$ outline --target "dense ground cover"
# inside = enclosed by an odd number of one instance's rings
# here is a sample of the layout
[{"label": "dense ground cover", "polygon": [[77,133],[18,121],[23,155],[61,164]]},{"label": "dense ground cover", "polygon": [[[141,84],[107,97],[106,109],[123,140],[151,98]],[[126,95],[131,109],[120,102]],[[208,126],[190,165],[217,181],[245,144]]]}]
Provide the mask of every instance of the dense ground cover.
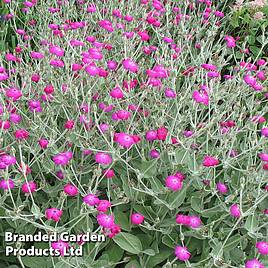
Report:
[{"label": "dense ground cover", "polygon": [[[134,267],[138,268],[169,267],[232,267],[261,268],[268,267],[267,218],[268,211],[267,176],[268,165],[267,52],[267,8],[264,1],[149,1],[145,0],[121,1],[10,1],[6,0],[1,3],[2,16],[0,78],[0,128],[1,134],[0,177],[1,267],[57,268],[62,267]],[[13,248],[54,248],[63,254],[63,248],[83,247],[83,257],[55,257],[5,256],[4,234],[8,231],[21,234],[64,232],[76,235],[90,231],[106,235],[106,242],[18,242],[13,244]]]}]

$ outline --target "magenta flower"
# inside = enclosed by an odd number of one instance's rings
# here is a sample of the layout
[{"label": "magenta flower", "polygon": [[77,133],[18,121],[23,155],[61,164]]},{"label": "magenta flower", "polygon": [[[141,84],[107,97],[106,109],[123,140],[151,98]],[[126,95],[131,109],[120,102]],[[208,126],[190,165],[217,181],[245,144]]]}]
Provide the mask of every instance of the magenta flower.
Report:
[{"label": "magenta flower", "polygon": [[95,157],[95,161],[100,164],[103,165],[110,165],[112,162],[112,158],[109,154],[101,152],[100,152],[96,154]]},{"label": "magenta flower", "polygon": [[258,155],[261,160],[267,162],[268,162],[268,154],[266,153],[259,153]]},{"label": "magenta flower", "polygon": [[16,139],[21,140],[28,139],[29,136],[29,132],[27,130],[23,129],[19,129],[15,131],[14,135]]},{"label": "magenta flower", "polygon": [[187,247],[177,246],[175,248],[175,254],[178,259],[182,261],[184,261],[189,260],[191,256],[190,252],[189,252]]},{"label": "magenta flower", "polygon": [[65,252],[66,254],[67,252],[69,247],[70,247],[68,242],[65,242],[61,240],[54,242],[51,243],[51,248],[52,248],[56,251],[60,252],[61,256],[63,256]]},{"label": "magenta flower", "polygon": [[192,228],[194,229],[199,228],[200,228],[200,227],[202,223],[200,217],[196,216],[188,216],[189,218],[187,224],[188,225]]},{"label": "magenta flower", "polygon": [[22,93],[21,90],[20,90],[16,88],[10,88],[6,90],[6,95],[7,97],[13,99],[11,100],[16,101],[18,100],[22,97]]},{"label": "magenta flower", "polygon": [[55,55],[59,57],[63,57],[64,55],[64,49],[61,48],[57,46],[50,46],[49,51],[50,53]]},{"label": "magenta flower", "polygon": [[264,241],[261,241],[256,243],[256,248],[258,249],[258,253],[260,253],[262,255],[268,255],[268,243]]},{"label": "magenta flower", "polygon": [[121,146],[125,148],[129,148],[135,144],[135,142],[132,136],[122,132],[120,133],[115,133],[114,136],[114,141],[121,145]]},{"label": "magenta flower", "polygon": [[155,149],[151,150],[149,154],[151,158],[159,158],[160,157],[160,153]]},{"label": "magenta flower", "polygon": [[203,166],[207,167],[211,167],[216,166],[219,164],[219,160],[216,158],[212,156],[205,156],[203,159]]},{"label": "magenta flower", "polygon": [[226,194],[228,191],[228,187],[224,184],[220,182],[219,181],[216,185],[217,190],[222,194]]},{"label": "magenta flower", "polygon": [[247,261],[246,260],[245,267],[246,268],[265,268],[265,266],[259,261],[255,258]]},{"label": "magenta flower", "polygon": [[109,228],[113,227],[114,223],[114,219],[113,215],[102,214],[98,214],[97,217],[97,221],[99,225],[105,228]]},{"label": "magenta flower", "polygon": [[45,214],[45,215],[48,220],[52,219],[53,221],[57,222],[59,221],[61,216],[62,216],[63,212],[62,210],[55,208],[48,208],[50,209],[46,209]]},{"label": "magenta flower", "polygon": [[67,195],[71,196],[75,196],[78,195],[78,188],[72,184],[70,183],[66,184],[64,187],[64,191]]},{"label": "magenta flower", "polygon": [[52,157],[52,159],[55,164],[56,165],[60,165],[62,166],[67,165],[72,158],[73,157],[72,152],[64,152],[60,153]]},{"label": "magenta flower", "polygon": [[165,183],[166,187],[173,191],[177,191],[182,189],[183,185],[183,183],[181,179],[176,176],[171,175],[166,178]]},{"label": "magenta flower", "polygon": [[195,90],[192,95],[193,100],[195,100],[195,102],[205,104],[203,105],[208,106],[209,102],[209,96],[206,90],[199,90],[201,91]]},{"label": "magenta flower", "polygon": [[37,187],[36,183],[33,181],[28,181],[30,182],[25,182],[22,186],[22,192],[25,193],[32,193],[36,191]]},{"label": "magenta flower", "polygon": [[225,36],[224,40],[226,41],[227,45],[228,48],[232,48],[236,47],[236,40],[231,36]]},{"label": "magenta flower", "polygon": [[238,204],[232,204],[230,208],[230,214],[232,217],[239,218],[241,217],[241,212]]},{"label": "magenta flower", "polygon": [[97,207],[96,209],[100,212],[107,212],[108,208],[112,207],[111,206],[111,203],[107,200],[100,200],[98,204],[97,203]]},{"label": "magenta flower", "polygon": [[83,202],[90,206],[94,206],[99,204],[100,200],[99,199],[96,195],[93,194],[89,194],[83,197]]},{"label": "magenta flower", "polygon": [[1,181],[0,179],[0,189],[6,190],[11,189],[13,189],[15,185],[14,184],[13,180],[10,179],[6,180],[2,179]]},{"label": "magenta flower", "polygon": [[124,59],[122,63],[124,68],[129,71],[135,73],[137,73],[139,68],[138,69],[138,64],[136,63],[132,60],[128,58],[129,59]]},{"label": "magenta flower", "polygon": [[189,216],[181,214],[177,214],[176,219],[176,223],[182,225],[188,225],[190,224],[190,220]]},{"label": "magenta flower", "polygon": [[132,214],[131,215],[131,223],[137,225],[142,224],[144,220],[144,216],[142,214],[138,213],[134,213]]}]

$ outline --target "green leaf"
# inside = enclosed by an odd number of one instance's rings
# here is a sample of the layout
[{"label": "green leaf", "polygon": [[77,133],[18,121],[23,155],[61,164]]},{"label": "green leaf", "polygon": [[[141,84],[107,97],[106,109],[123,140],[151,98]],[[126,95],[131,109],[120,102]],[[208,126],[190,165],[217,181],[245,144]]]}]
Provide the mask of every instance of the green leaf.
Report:
[{"label": "green leaf", "polygon": [[138,162],[138,161],[134,163],[134,167],[138,169],[141,173],[141,176],[144,178],[150,178],[154,176],[157,172],[157,162],[156,160],[152,160],[150,161],[146,161]]},{"label": "green leaf", "polygon": [[115,262],[119,262],[121,259],[124,253],[124,251],[117,245],[113,243],[108,247],[107,248],[106,253],[109,257],[109,261]]},{"label": "green leaf", "polygon": [[140,240],[135,236],[131,234],[125,232],[121,232],[114,237],[113,236],[113,241],[120,247],[125,250],[133,254],[139,254],[142,250],[142,245]]},{"label": "green leaf", "polygon": [[225,246],[224,247],[224,252],[226,251],[230,251],[235,248],[237,247],[237,246],[240,242],[242,238],[239,234],[237,234],[235,235],[230,237],[227,242]]},{"label": "green leaf", "polygon": [[57,262],[55,265],[55,268],[66,268],[64,267],[68,268],[71,268],[72,266],[67,264],[66,262],[60,261],[61,262]]},{"label": "green leaf", "polygon": [[216,215],[217,214],[225,210],[220,206],[222,205],[218,205],[216,206],[202,211],[202,217],[209,218]]},{"label": "green leaf", "polygon": [[141,252],[143,252],[143,253],[150,256],[154,256],[155,255],[155,251],[152,249],[147,249]]},{"label": "green leaf", "polygon": [[141,214],[146,218],[150,220],[154,221],[154,220],[156,216],[155,212],[153,211],[152,207],[148,206],[134,205],[134,209],[135,211],[140,213]]},{"label": "green leaf", "polygon": [[165,260],[166,259],[172,254],[174,250],[167,247],[163,247],[165,248],[160,248],[160,252],[154,256],[149,257],[148,262],[148,266],[146,267],[151,268],[153,268],[154,267]]},{"label": "green leaf", "polygon": [[162,238],[162,243],[167,246],[171,248],[174,248],[178,242],[179,241],[178,234],[176,233],[172,233],[169,235],[164,235]]},{"label": "green leaf", "polygon": [[203,209],[203,199],[199,197],[194,197],[196,196],[192,197],[191,198],[191,205],[192,209],[193,209],[198,212],[201,212]]},{"label": "green leaf", "polygon": [[50,268],[51,261],[46,257],[36,257],[24,256],[26,257],[22,257],[22,261],[25,266],[31,268],[37,268],[35,267],[42,268]]},{"label": "green leaf", "polygon": [[241,264],[245,263],[245,254],[242,250],[237,248],[233,248],[230,252],[230,259],[236,263],[237,264]]},{"label": "green leaf", "polygon": [[252,233],[254,233],[254,232],[256,228],[257,226],[258,228],[258,222],[255,216],[256,215],[251,215],[249,216],[248,216],[244,226],[245,229]]},{"label": "green leaf", "polygon": [[120,225],[123,230],[130,231],[130,227],[129,216],[125,213],[116,209],[114,212],[115,219],[115,223],[119,225]]},{"label": "green leaf", "polygon": [[43,215],[42,214],[39,207],[34,203],[32,206],[31,211],[35,217],[35,218],[39,218]]},{"label": "green leaf", "polygon": [[157,192],[158,193],[162,193],[165,189],[165,188],[162,182],[158,179],[154,177],[153,176],[150,180],[151,186],[153,191]]},{"label": "green leaf", "polygon": [[133,260],[131,261],[127,264],[126,264],[125,268],[142,268],[138,261],[137,260]]},{"label": "green leaf", "polygon": [[187,187],[185,185],[182,190],[170,193],[168,196],[167,203],[168,203],[170,208],[173,209],[178,208],[184,201],[185,200]]}]

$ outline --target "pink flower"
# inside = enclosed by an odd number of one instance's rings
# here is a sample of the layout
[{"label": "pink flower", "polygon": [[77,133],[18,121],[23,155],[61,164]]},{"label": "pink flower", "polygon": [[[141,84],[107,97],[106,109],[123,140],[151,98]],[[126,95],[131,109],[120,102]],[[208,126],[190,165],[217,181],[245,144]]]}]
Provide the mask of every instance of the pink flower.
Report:
[{"label": "pink flower", "polygon": [[219,181],[216,185],[217,190],[222,194],[226,194],[228,191],[228,187],[224,184],[220,182]]},{"label": "pink flower", "polygon": [[30,53],[30,57],[34,59],[40,59],[44,58],[44,54],[40,52],[37,52],[33,51]]},{"label": "pink flower", "polygon": [[207,167],[211,167],[216,166],[219,164],[219,160],[216,158],[212,156],[205,156],[203,159],[203,166]]},{"label": "pink flower", "polygon": [[241,212],[238,204],[232,204],[230,208],[230,214],[232,217],[239,218],[241,217]]},{"label": "pink flower", "polygon": [[115,223],[114,224],[114,219],[113,215],[102,214],[98,214],[97,217],[97,221],[99,225],[105,228],[111,228],[113,227]]},{"label": "pink flower", "polygon": [[198,228],[200,227],[202,223],[200,217],[196,216],[189,216],[189,218],[187,224],[188,225],[192,228],[194,228],[192,229]]},{"label": "pink flower", "polygon": [[206,90],[199,90],[201,91],[195,90],[192,95],[192,97],[197,103],[201,103],[207,106],[208,106],[209,102],[209,96]]},{"label": "pink flower", "polygon": [[96,195],[93,194],[89,194],[83,197],[83,202],[90,206],[94,206],[98,204],[99,204],[100,200],[99,199]]},{"label": "pink flower", "polygon": [[185,261],[190,259],[191,255],[187,248],[188,247],[176,246],[175,249],[175,254],[178,259],[182,261]]},{"label": "pink flower", "polygon": [[139,31],[138,34],[140,37],[142,41],[149,41],[150,39],[150,37],[147,31]]},{"label": "pink flower", "polygon": [[49,143],[50,142],[46,139],[43,138],[38,141],[39,145],[42,149],[46,149]]},{"label": "pink flower", "polygon": [[130,118],[131,114],[131,112],[124,110],[118,110],[116,113],[118,119],[123,120],[128,120]]},{"label": "pink flower", "polygon": [[10,155],[4,154],[5,155],[0,156],[0,162],[4,164],[5,168],[6,166],[15,165],[16,163],[16,159],[15,157]]},{"label": "pink flower", "polygon": [[75,196],[78,195],[78,188],[72,184],[70,183],[66,184],[64,187],[64,191],[67,195],[71,196]]},{"label": "pink flower", "polygon": [[146,137],[145,137],[147,141],[153,141],[157,139],[157,131],[153,130],[150,130],[146,132]]},{"label": "pink flower", "polygon": [[261,131],[261,135],[265,137],[268,137],[268,127],[264,127],[266,128],[262,128]]},{"label": "pink flower", "polygon": [[6,180],[2,179],[1,181],[0,179],[0,189],[6,190],[11,189],[13,189],[15,185],[14,184],[13,180],[10,179]]},{"label": "pink flower", "polygon": [[160,157],[160,153],[155,149],[151,150],[149,154],[151,158],[159,158]]},{"label": "pink flower", "polygon": [[124,94],[122,90],[121,91],[120,87],[117,86],[111,90],[110,95],[112,98],[117,99],[122,99],[124,98]]},{"label": "pink flower", "polygon": [[63,212],[62,210],[55,208],[48,208],[50,209],[46,209],[45,214],[45,215],[48,220],[52,219],[53,221],[57,222],[59,221],[61,216],[62,216]]},{"label": "pink flower", "polygon": [[109,20],[100,20],[102,21],[98,21],[100,22],[98,23],[100,27],[108,31],[109,32],[113,32],[114,30],[112,24]]},{"label": "pink flower", "polygon": [[37,187],[36,183],[34,181],[30,181],[25,183],[22,185],[22,192],[25,193],[31,193],[36,191]]},{"label": "pink flower", "polygon": [[61,166],[67,165],[72,158],[73,157],[72,152],[64,152],[60,153],[52,157],[52,159],[56,166],[57,165],[63,165]]},{"label": "pink flower", "polygon": [[51,248],[53,248],[56,252],[60,252],[61,256],[65,255],[63,254],[66,253],[69,247],[69,244],[68,243],[61,240],[54,242],[51,243]]},{"label": "pink flower", "polygon": [[95,161],[100,164],[103,165],[110,165],[112,162],[112,158],[109,154],[101,152],[100,152],[96,154],[95,157]]},{"label": "pink flower", "polygon": [[157,139],[162,141],[166,140],[166,138],[168,134],[168,129],[164,127],[161,127],[157,129]]},{"label": "pink flower", "polygon": [[95,76],[99,75],[100,70],[99,69],[95,64],[89,64],[91,65],[87,65],[85,68],[85,71],[91,76],[95,77]]},{"label": "pink flower", "polygon": [[103,170],[103,172],[102,172],[105,177],[109,179],[113,178],[115,175],[115,173],[113,169],[105,169],[107,170]]},{"label": "pink flower", "polygon": [[261,160],[267,162],[268,162],[268,154],[266,153],[259,153],[258,155]]},{"label": "pink flower", "polygon": [[254,76],[250,75],[246,74],[248,75],[245,75],[243,79],[244,79],[245,83],[250,86],[254,86],[252,85],[256,84],[256,78]]},{"label": "pink flower", "polygon": [[144,220],[144,216],[139,213],[133,213],[131,216],[131,223],[137,225],[141,224],[141,222],[142,224]]},{"label": "pink flower", "polygon": [[100,212],[106,212],[108,209],[109,208],[111,207],[111,203],[107,200],[100,200],[97,206],[97,210]]},{"label": "pink flower", "polygon": [[201,64],[201,67],[205,69],[205,70],[212,71],[216,71],[217,69],[217,67],[215,65],[211,64]]},{"label": "pink flower", "polygon": [[116,69],[118,65],[116,61],[110,60],[111,61],[107,61],[107,65],[108,69],[113,70],[115,70]]},{"label": "pink flower", "polygon": [[115,133],[114,136],[114,141],[120,144],[121,146],[125,148],[129,148],[135,144],[135,142],[132,136],[122,132],[120,133]]},{"label": "pink flower", "polygon": [[13,99],[11,100],[16,101],[18,100],[22,97],[22,93],[19,89],[15,88],[10,88],[6,90],[6,95],[7,97]]},{"label": "pink flower", "polygon": [[132,60],[128,58],[126,59],[124,59],[122,63],[124,68],[129,71],[135,73],[139,72],[138,71],[138,64],[136,63]]},{"label": "pink flower", "polygon": [[29,132],[27,130],[23,129],[18,129],[20,130],[16,130],[14,134],[16,139],[20,140],[27,139],[28,139],[29,135]]},{"label": "pink flower", "polygon": [[21,122],[22,118],[19,114],[13,113],[11,113],[9,117],[9,118],[12,123],[17,124]]},{"label": "pink flower", "polygon": [[65,65],[63,61],[59,59],[54,59],[50,61],[50,65],[56,68],[63,68]]},{"label": "pink flower", "polygon": [[39,100],[30,100],[29,99],[28,104],[30,111],[35,112],[42,112],[42,109],[41,104]]},{"label": "pink flower", "polygon": [[8,79],[9,77],[9,75],[5,72],[1,72],[0,75],[0,81],[4,81]]},{"label": "pink flower", "polygon": [[245,267],[246,268],[265,268],[265,266],[259,261],[255,258],[247,261],[246,260]]},{"label": "pink flower", "polygon": [[100,124],[99,127],[101,133],[104,133],[108,131],[110,126],[108,124],[102,123],[104,124]]},{"label": "pink flower", "polygon": [[50,46],[49,51],[50,53],[55,55],[59,57],[63,57],[64,55],[64,49],[61,48],[57,46]]},{"label": "pink flower", "polygon": [[182,189],[183,185],[183,181],[182,183],[181,179],[176,176],[171,175],[166,178],[165,183],[166,187],[173,191],[177,191]]},{"label": "pink flower", "polygon": [[268,255],[268,243],[264,241],[261,241],[256,243],[256,248],[258,249],[258,253],[262,254],[263,255]]},{"label": "pink flower", "polygon": [[177,95],[175,91],[170,88],[166,88],[165,91],[165,96],[168,98],[176,98]]},{"label": "pink flower", "polygon": [[225,36],[224,40],[227,42],[227,47],[230,48],[234,48],[236,45],[236,40],[231,36]]},{"label": "pink flower", "polygon": [[178,224],[185,225],[189,225],[190,221],[189,220],[189,216],[181,214],[178,214],[176,217],[176,223]]},{"label": "pink flower", "polygon": [[256,74],[257,78],[262,81],[265,81],[266,79],[265,72],[263,71],[258,71]]}]

